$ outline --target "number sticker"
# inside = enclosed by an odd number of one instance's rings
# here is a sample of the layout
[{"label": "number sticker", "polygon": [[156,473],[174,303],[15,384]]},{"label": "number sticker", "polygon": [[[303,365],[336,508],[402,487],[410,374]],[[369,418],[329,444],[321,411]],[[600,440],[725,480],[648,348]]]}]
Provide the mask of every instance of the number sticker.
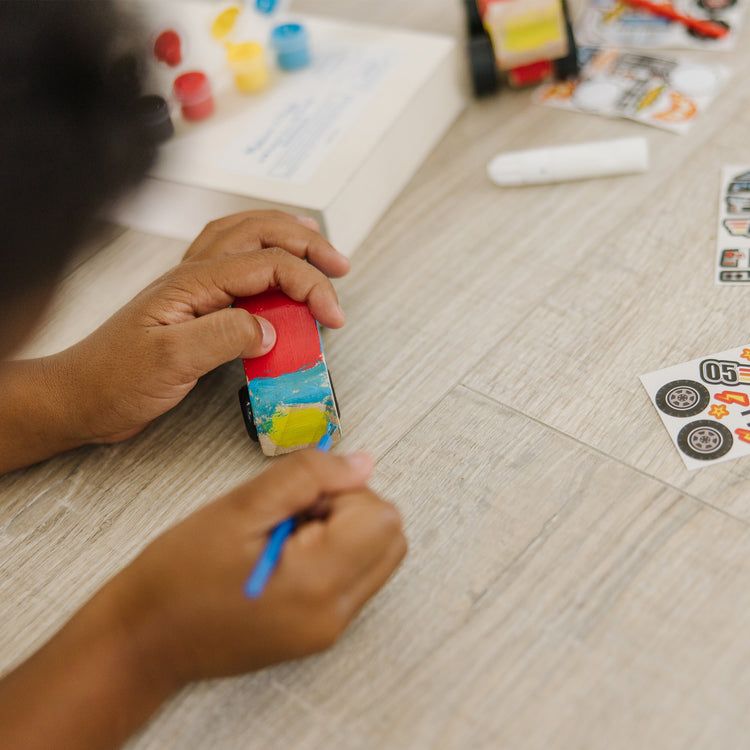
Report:
[{"label": "number sticker", "polygon": [[738,366],[738,362],[707,359],[700,362],[700,375],[703,381],[712,384],[722,384],[733,385],[739,382]]}]

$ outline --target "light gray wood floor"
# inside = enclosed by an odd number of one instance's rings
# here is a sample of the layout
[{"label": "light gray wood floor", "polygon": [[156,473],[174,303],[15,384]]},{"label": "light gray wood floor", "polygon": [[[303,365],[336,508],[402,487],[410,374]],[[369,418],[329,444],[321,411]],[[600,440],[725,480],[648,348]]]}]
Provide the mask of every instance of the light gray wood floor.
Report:
[{"label": "light gray wood floor", "polygon": [[[524,90],[470,105],[354,256],[353,271],[336,285],[349,320],[343,331],[325,333],[325,344],[347,430],[341,450],[369,449],[379,462],[373,486],[401,509],[412,549],[401,569],[330,653],[241,678],[191,686],[169,704],[128,748],[426,749],[747,748],[750,716],[750,458],[687,472],[638,379],[640,374],[750,342],[750,289],[715,287],[712,274],[721,165],[750,161],[750,28],[745,29],[735,53],[693,56],[722,62],[735,72],[723,93],[689,134],[681,137],[633,123],[540,108]],[[219,493],[262,469],[266,460],[248,443],[235,402],[242,371],[236,362],[205,377],[182,404],[127,444],[83,448],[0,479],[0,668],[7,668],[33,651],[108,578],[159,532]],[[87,256],[67,278],[54,308],[26,354],[50,352],[76,341],[182,255],[185,243],[110,228],[101,251]],[[487,160],[501,150],[637,135],[649,138],[653,167],[642,175],[520,189],[498,189],[484,176]],[[298,0],[297,9],[464,35],[460,3],[449,0]]]}]

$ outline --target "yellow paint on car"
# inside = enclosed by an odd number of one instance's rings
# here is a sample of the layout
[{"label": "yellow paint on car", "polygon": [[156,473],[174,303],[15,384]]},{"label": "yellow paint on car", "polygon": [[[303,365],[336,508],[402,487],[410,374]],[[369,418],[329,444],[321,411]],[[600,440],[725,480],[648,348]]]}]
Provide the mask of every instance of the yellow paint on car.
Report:
[{"label": "yellow paint on car", "polygon": [[269,438],[277,445],[283,448],[291,448],[296,446],[317,443],[325,433],[329,422],[329,418],[326,412],[313,408],[302,408],[300,409],[287,409],[275,412],[272,418],[272,425],[268,432]]}]

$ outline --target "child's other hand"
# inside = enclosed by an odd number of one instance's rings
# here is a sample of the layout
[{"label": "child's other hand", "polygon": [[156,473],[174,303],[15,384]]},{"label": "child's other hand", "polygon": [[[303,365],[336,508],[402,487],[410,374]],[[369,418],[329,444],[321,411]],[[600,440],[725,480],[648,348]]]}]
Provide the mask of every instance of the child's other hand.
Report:
[{"label": "child's other hand", "polygon": [[[322,271],[295,254],[311,258],[328,271],[344,273],[346,269],[334,256],[335,251],[315,232],[292,220],[263,215],[260,219],[230,217],[208,226],[181,264],[149,286],[85,340],[49,360],[48,379],[54,385],[61,414],[57,421],[70,431],[68,443],[115,442],[130,437],[181,401],[203,374],[235,358],[261,356],[275,345],[275,331],[267,320],[231,306],[235,298],[257,294],[276,285],[296,301],[305,301],[320,324],[333,328],[341,327],[345,320],[332,285]],[[277,247],[263,247],[265,240],[279,241],[286,231],[292,253]]]},{"label": "child's other hand", "polygon": [[[340,456],[307,450],[280,459],[267,471],[197,512],[155,540],[110,583],[126,625],[147,664],[157,666],[179,685],[195,679],[232,675],[320,651],[332,645],[368,599],[384,585],[407,551],[398,511],[364,486],[372,470],[372,460],[365,454]],[[323,500],[328,506],[327,516],[303,524],[287,539],[278,563],[260,599],[248,600],[243,587],[264,547],[270,531],[282,520],[315,508]]]}]

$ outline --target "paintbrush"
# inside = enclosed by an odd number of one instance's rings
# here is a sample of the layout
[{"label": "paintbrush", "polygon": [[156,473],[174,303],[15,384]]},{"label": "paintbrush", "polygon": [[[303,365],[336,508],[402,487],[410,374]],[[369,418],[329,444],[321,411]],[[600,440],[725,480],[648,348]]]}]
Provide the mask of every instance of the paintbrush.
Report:
[{"label": "paintbrush", "polygon": [[[247,597],[251,599],[256,599],[260,597],[281,555],[284,543],[293,532],[297,524],[297,518],[293,517],[285,520],[278,524],[272,531],[260,557],[245,584],[244,590]],[[338,428],[335,424],[329,423],[325,432],[317,444],[316,449],[322,452],[327,452],[331,449],[333,435]]]},{"label": "paintbrush", "polygon": [[679,12],[669,3],[652,2],[651,0],[623,0],[626,4],[639,9],[645,10],[653,14],[681,23],[690,29],[703,36],[717,39],[726,36],[729,30],[726,26],[714,21],[695,18]]}]

